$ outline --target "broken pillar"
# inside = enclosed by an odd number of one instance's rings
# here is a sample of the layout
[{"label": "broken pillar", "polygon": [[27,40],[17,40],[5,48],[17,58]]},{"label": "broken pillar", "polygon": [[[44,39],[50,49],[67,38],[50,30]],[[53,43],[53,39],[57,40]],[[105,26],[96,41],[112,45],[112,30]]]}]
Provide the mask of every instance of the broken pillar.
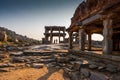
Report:
[{"label": "broken pillar", "polygon": [[88,33],[88,49],[90,52],[91,48],[91,33]]}]

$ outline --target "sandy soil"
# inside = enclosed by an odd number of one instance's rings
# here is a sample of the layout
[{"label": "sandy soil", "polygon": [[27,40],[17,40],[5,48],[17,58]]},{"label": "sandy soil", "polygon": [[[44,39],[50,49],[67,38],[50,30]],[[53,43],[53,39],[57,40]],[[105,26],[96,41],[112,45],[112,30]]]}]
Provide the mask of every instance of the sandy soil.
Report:
[{"label": "sandy soil", "polygon": [[10,72],[6,72],[0,73],[0,80],[71,80],[69,79],[66,77],[65,77],[63,69],[58,69],[53,67],[47,68],[45,65],[43,68],[39,69],[31,68],[27,68],[16,70]]}]

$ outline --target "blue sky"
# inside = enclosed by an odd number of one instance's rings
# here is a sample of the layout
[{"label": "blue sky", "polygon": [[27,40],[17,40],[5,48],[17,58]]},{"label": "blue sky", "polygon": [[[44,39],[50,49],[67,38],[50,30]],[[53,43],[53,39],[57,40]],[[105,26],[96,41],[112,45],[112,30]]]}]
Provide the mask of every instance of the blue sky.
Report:
[{"label": "blue sky", "polygon": [[[71,21],[71,17],[72,17],[77,7],[83,0],[0,0],[0,26],[5,27],[16,32],[18,34],[20,34],[28,36],[28,37],[36,39],[41,40],[42,37],[44,37],[43,33],[45,32],[44,27],[45,26],[55,26],[53,25],[60,26],[65,26],[67,29],[69,26]],[[102,37],[94,34],[92,37],[92,39],[97,40],[101,40],[104,38]]]},{"label": "blue sky", "polygon": [[68,28],[70,24],[70,20],[73,15],[74,12],[77,6],[80,4],[81,0],[0,0],[0,26],[5,27],[9,29],[14,31],[19,34],[25,35],[31,38],[38,39],[40,40],[43,36],[44,30],[44,26],[50,26],[54,25],[61,26],[66,26],[64,27]]}]

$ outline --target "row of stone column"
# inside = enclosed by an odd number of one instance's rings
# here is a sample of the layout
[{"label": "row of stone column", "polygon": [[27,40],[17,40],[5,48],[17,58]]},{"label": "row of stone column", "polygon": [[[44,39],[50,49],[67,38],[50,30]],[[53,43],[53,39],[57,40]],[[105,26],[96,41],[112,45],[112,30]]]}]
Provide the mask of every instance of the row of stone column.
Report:
[{"label": "row of stone column", "polygon": [[[82,51],[86,50],[85,49],[86,35],[86,31],[85,33],[84,29],[81,28],[78,33],[79,35],[78,34],[79,38],[79,49]],[[69,35],[69,45],[70,43],[69,48],[72,49],[73,40],[72,33],[74,32],[70,32]],[[88,37],[88,50],[91,50],[91,34],[89,32]]]},{"label": "row of stone column", "polygon": [[[103,32],[103,36],[104,38],[103,43],[103,47],[102,47],[104,55],[105,54],[112,54],[113,44],[112,36],[113,32],[112,27],[112,19],[109,19],[111,18],[107,16],[107,18],[106,16],[103,20],[103,27],[104,25]],[[85,30],[82,28],[80,28],[79,31],[79,47],[81,51],[84,51],[85,49],[85,45],[86,37]],[[73,43],[72,38],[72,33],[74,32],[69,32],[69,49],[72,49],[72,41]],[[91,33],[88,33],[88,50],[91,50]]]}]

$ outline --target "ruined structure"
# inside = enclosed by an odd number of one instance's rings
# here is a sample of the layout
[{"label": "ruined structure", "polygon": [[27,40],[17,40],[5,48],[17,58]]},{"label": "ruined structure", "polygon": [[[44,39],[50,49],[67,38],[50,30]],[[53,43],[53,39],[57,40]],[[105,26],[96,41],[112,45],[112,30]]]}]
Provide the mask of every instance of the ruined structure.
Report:
[{"label": "ruined structure", "polygon": [[[66,41],[65,40],[66,33],[65,32],[66,30],[64,26],[45,26],[45,34],[44,32],[45,38],[43,38],[42,43],[52,43],[53,41],[53,37],[56,36],[54,37],[59,37],[59,43]],[[63,41],[60,40],[61,37],[63,37]],[[50,39],[49,40],[49,38],[50,38]]]},{"label": "ruined structure", "polygon": [[75,12],[72,18],[71,19],[71,24],[69,28],[67,30],[69,34],[69,48],[72,49],[73,47],[72,42],[73,44],[73,38],[72,36],[73,32],[77,32],[79,35],[79,50],[84,51],[85,49],[85,45],[86,35],[88,35],[88,50],[91,50],[91,34],[95,33],[102,34],[104,38],[103,42],[103,46],[102,49],[104,54],[112,54],[112,51],[119,51],[120,49],[120,18],[120,0],[85,0],[77,7]]}]

